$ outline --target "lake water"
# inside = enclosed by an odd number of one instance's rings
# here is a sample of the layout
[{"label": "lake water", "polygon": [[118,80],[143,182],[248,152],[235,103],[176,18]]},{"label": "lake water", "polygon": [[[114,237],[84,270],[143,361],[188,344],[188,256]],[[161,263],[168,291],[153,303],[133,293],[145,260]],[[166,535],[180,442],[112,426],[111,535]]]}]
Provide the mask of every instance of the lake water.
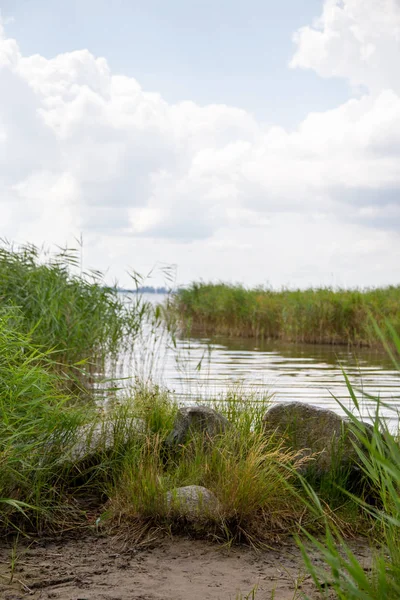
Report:
[{"label": "lake water", "polygon": [[[150,377],[172,390],[182,401],[189,402],[210,399],[236,386],[263,394],[271,394],[276,402],[294,400],[310,403],[342,412],[335,398],[339,400],[347,407],[352,406],[342,371],[344,369],[353,385],[357,388],[363,415],[373,414],[376,404],[368,395],[377,397],[395,409],[400,408],[400,373],[396,370],[384,351],[365,349],[352,350],[342,346],[299,344],[285,344],[274,341],[264,342],[246,339],[193,337],[189,339],[177,339],[175,346],[166,333],[161,338],[158,333],[153,339],[151,335],[146,336],[138,346],[130,370],[141,377]],[[146,295],[151,302],[161,302],[164,297],[157,295]],[[395,418],[388,408],[382,408],[382,414],[388,418]]]}]

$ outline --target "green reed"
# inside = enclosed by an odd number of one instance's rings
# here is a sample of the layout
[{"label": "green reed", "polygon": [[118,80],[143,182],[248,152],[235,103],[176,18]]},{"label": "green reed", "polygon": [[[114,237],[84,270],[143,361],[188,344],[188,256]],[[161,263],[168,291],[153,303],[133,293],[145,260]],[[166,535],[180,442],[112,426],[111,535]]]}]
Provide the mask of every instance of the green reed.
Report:
[{"label": "green reed", "polygon": [[10,524],[24,520],[34,529],[42,522],[50,518],[50,513],[59,507],[60,487],[54,485],[54,481],[61,476],[62,469],[56,467],[61,445],[61,436],[66,440],[84,419],[81,411],[72,407],[71,398],[62,391],[61,375],[55,373],[53,362],[50,353],[42,350],[33,344],[27,335],[22,333],[15,328],[15,322],[19,320],[20,314],[13,313],[0,315],[0,494],[1,501],[0,528],[6,530]]},{"label": "green reed", "polygon": [[[149,308],[138,296],[128,301],[118,293],[117,288],[105,285],[101,272],[82,272],[79,251],[61,250],[56,254],[49,254],[31,245],[15,248],[4,242],[0,248],[0,500],[1,506],[0,529],[7,530],[9,524],[37,530],[45,523],[59,523],[74,511],[78,513],[77,505],[68,501],[81,493],[100,494],[101,482],[115,476],[117,461],[113,452],[99,453],[93,463],[75,465],[66,459],[69,450],[100,421],[102,409],[96,408],[92,371],[102,372],[116,361],[120,352],[131,350]],[[95,485],[89,491],[89,481]],[[120,444],[114,446],[119,453]]]},{"label": "green reed", "polygon": [[370,346],[379,346],[381,342],[371,322],[371,314],[384,330],[387,318],[396,329],[400,324],[400,286],[392,286],[380,289],[358,290],[334,290],[330,288],[273,291],[263,288],[247,289],[239,285],[194,283],[187,288],[181,289],[171,298],[166,314],[174,315],[187,330],[209,334],[250,337],[296,342],[363,345]]},{"label": "green reed", "polygon": [[18,308],[20,313],[19,329],[31,335],[32,340],[43,348],[55,350],[58,362],[72,365],[88,359],[92,362],[101,362],[130,346],[139,330],[147,308],[139,296],[128,303],[118,293],[117,288],[106,285],[102,273],[97,271],[81,272],[79,251],[71,249],[62,250],[54,255],[41,251],[31,244],[17,249],[4,243],[0,250],[0,308]]},{"label": "green reed", "polygon": [[[381,600],[398,600],[400,596],[400,447],[398,430],[393,431],[381,417],[381,410],[384,405],[398,424],[399,408],[392,404],[383,405],[379,398],[367,397],[375,402],[375,413],[372,433],[365,429],[359,411],[358,392],[346,378],[349,394],[354,403],[354,411],[350,411],[341,405],[351,423],[353,432],[363,449],[357,448],[359,466],[368,485],[366,497],[347,493],[352,502],[359,508],[360,514],[369,519],[368,535],[371,551],[371,565],[366,568],[357,557],[357,553],[337,528],[333,522],[325,522],[325,537],[319,540],[304,529],[304,532],[322,558],[322,568],[314,565],[302,541],[300,545],[306,565],[316,585],[323,597],[336,598],[343,600]],[[326,514],[318,496],[309,484],[303,482],[307,500],[307,507],[317,515],[324,518]],[[400,354],[400,340],[392,326],[388,325],[393,345]],[[385,345],[389,346],[378,326],[375,324],[377,335],[385,340]],[[392,352],[395,368],[400,371],[400,366]]]}]

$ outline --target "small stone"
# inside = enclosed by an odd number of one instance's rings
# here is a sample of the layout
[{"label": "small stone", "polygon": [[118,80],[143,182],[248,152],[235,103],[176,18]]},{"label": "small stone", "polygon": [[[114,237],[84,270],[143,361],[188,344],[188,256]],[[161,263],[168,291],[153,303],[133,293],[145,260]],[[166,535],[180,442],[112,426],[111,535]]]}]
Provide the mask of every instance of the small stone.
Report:
[{"label": "small stone", "polygon": [[169,513],[176,516],[183,517],[189,520],[210,520],[217,518],[219,511],[219,502],[213,493],[206,488],[201,486],[192,485],[190,486],[180,487],[166,493],[166,502]]}]

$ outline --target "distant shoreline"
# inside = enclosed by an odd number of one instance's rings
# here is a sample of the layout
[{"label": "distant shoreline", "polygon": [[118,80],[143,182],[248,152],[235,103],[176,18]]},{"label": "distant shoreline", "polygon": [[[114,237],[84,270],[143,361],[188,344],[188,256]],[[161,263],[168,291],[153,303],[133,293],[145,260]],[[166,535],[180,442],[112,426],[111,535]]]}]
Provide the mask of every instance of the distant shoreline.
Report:
[{"label": "distant shoreline", "polygon": [[171,290],[163,287],[156,288],[152,287],[150,287],[144,286],[146,287],[141,287],[134,289],[117,288],[117,291],[121,293],[138,293],[159,294],[167,294],[171,293]]}]

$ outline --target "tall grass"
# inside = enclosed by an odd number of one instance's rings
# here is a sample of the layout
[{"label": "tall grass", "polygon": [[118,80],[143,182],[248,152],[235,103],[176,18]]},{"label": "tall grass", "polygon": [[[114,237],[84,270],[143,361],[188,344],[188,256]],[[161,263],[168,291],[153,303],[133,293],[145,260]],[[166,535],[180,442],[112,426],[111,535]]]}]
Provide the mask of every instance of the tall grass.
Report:
[{"label": "tall grass", "polygon": [[54,362],[71,366],[87,361],[93,364],[103,364],[105,360],[117,355],[125,347],[130,346],[140,328],[147,307],[137,295],[129,304],[118,293],[117,288],[105,285],[102,274],[97,271],[81,272],[79,251],[71,249],[63,250],[54,255],[47,254],[31,244],[17,249],[4,243],[0,250],[0,309],[18,308],[20,316],[19,325],[20,330],[31,335],[33,342],[45,349],[55,351]]},{"label": "tall grass", "polygon": [[[359,415],[348,410],[342,405],[351,423],[354,434],[364,449],[357,448],[359,463],[368,485],[370,498],[351,496],[352,501],[359,507],[360,511],[370,519],[369,537],[372,550],[372,565],[366,568],[357,557],[356,553],[333,524],[326,522],[325,537],[322,541],[305,531],[306,535],[323,558],[322,568],[317,568],[313,563],[303,543],[300,543],[306,565],[317,587],[322,594],[330,597],[334,596],[342,600],[376,600],[380,599],[395,600],[400,599],[400,446],[398,432],[389,430],[386,422],[380,418],[380,399],[375,397],[376,409],[373,434],[368,436]],[[304,486],[308,496],[307,506],[318,516],[325,514],[319,498],[313,489],[304,481]],[[357,392],[348,381],[349,393],[358,409]],[[390,325],[394,347],[400,352],[400,340]],[[398,420],[398,409],[392,406],[386,405],[386,409],[394,411],[394,418]],[[377,334],[382,338],[382,332],[376,326]],[[399,364],[395,361],[395,366],[399,370]]]},{"label": "tall grass", "polygon": [[[138,296],[128,304],[118,293],[116,287],[106,286],[100,272],[82,273],[79,253],[72,250],[62,250],[52,256],[30,245],[16,249],[4,243],[0,250],[0,501],[0,529],[7,530],[9,524],[37,530],[46,523],[53,526],[74,514],[73,521],[78,513],[77,499],[83,495],[100,497],[105,483],[118,477],[118,467],[130,428],[134,430],[134,423],[122,409],[115,423],[112,444],[108,433],[91,458],[76,464],[67,460],[68,453],[79,447],[82,437],[88,437],[100,424],[101,414],[93,401],[96,389],[92,384],[92,371],[104,369],[105,362],[115,361],[120,351],[131,349],[148,309]],[[90,401],[83,406],[82,398]]]},{"label": "tall grass", "polygon": [[0,320],[0,500],[2,506],[0,512],[0,527],[6,530],[10,523],[23,516],[33,525],[51,518],[49,514],[59,507],[60,486],[54,486],[54,481],[62,476],[62,467],[56,466],[60,452],[62,438],[64,444],[84,419],[81,411],[71,406],[71,397],[63,392],[59,374],[55,374],[51,357],[48,352],[42,350],[33,345],[28,336],[14,329],[15,317],[11,315],[1,315]]},{"label": "tall grass", "polygon": [[290,290],[274,291],[262,288],[248,289],[238,285],[194,283],[187,288],[179,290],[170,303],[168,315],[175,314],[185,328],[195,332],[280,340],[296,342],[363,345],[368,346],[377,346],[381,343],[370,320],[371,313],[383,330],[387,318],[395,328],[400,328],[400,286],[392,286],[380,289],[360,290],[335,290],[328,288],[301,290]]},{"label": "tall grass", "polygon": [[[136,418],[143,414],[129,402],[116,405],[113,411],[105,415],[97,409],[95,403],[82,403],[81,395],[71,392],[63,380],[64,376],[54,365],[53,353],[36,346],[28,335],[15,328],[19,315],[14,312],[0,315],[0,535],[16,527],[25,532],[52,531],[89,524],[84,518],[87,511],[97,512],[107,499],[107,491],[119,482],[124,470],[126,457],[139,439],[144,443],[143,423]],[[169,426],[163,413],[154,409],[147,419],[148,426],[154,429]],[[137,390],[139,396],[145,399],[144,390]],[[147,398],[152,398],[150,391]]]}]

